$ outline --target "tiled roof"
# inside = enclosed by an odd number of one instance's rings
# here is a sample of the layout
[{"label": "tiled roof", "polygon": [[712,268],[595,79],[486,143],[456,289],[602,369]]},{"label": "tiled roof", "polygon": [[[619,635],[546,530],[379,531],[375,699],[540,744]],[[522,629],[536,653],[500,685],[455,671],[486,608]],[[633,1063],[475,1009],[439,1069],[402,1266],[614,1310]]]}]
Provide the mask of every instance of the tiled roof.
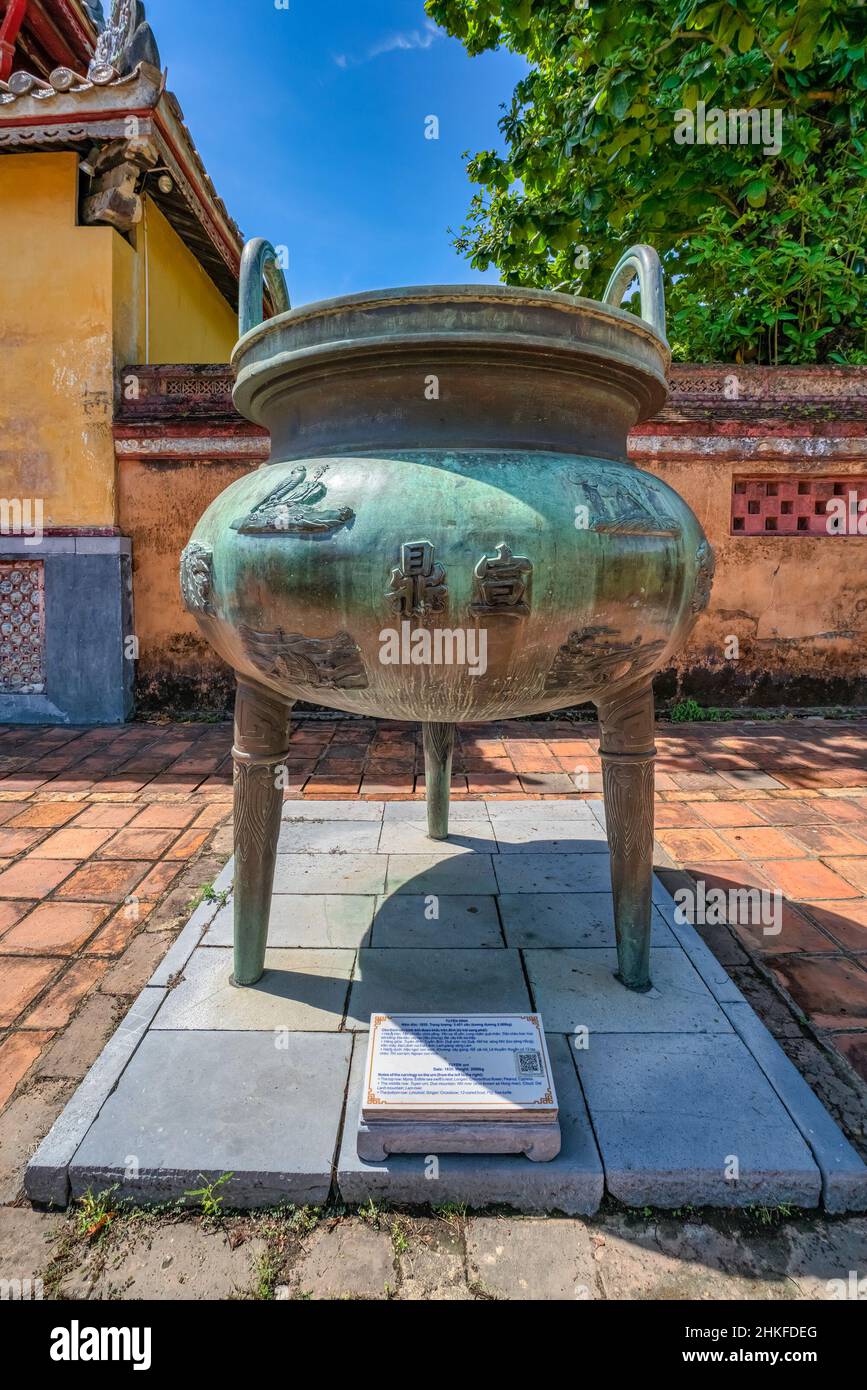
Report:
[{"label": "tiled roof", "polygon": [[7,83],[0,83],[0,155],[32,149],[73,149],[86,154],[93,146],[130,138],[130,117],[137,119],[136,136],[153,139],[160,153],[161,167],[168,172],[172,184],[161,189],[156,179],[148,182],[148,193],[230,302],[237,304],[237,278],[244,237],[217,194],[191,136],[176,98],[166,90],[164,75],[143,61],[126,77],[107,66],[91,65],[89,77],[66,68],[55,69],[47,83],[27,72],[14,72]]}]

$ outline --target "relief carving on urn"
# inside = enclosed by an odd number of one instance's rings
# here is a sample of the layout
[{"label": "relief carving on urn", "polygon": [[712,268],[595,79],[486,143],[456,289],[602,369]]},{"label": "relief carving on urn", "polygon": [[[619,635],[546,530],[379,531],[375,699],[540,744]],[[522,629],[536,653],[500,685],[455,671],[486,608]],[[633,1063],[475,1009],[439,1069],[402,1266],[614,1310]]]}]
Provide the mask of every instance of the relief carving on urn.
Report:
[{"label": "relief carving on urn", "polygon": [[246,515],[232,522],[232,529],[246,535],[298,535],[327,533],[348,525],[354,519],[354,512],[349,507],[315,510],[315,505],[325,498],[327,490],[321,479],[327,471],[327,464],[314,470],[308,480],[305,466],[294,467],[288,477]]},{"label": "relief carving on urn", "polygon": [[616,628],[605,626],[594,626],[572,632],[565,643],[559,648],[546,680],[545,690],[588,691],[601,690],[615,682],[633,679],[652,668],[667,644],[661,639],[647,643],[639,635],[631,642],[624,642]]},{"label": "relief carving on urn", "polygon": [[359,648],[348,632],[341,632],[332,638],[318,639],[277,631],[258,631],[241,624],[239,631],[248,659],[261,673],[273,679],[281,679],[293,685],[308,685],[317,690],[347,690],[367,688],[368,682]]},{"label": "relief carving on urn", "polygon": [[188,544],[181,557],[180,578],[181,592],[185,608],[192,614],[207,617],[216,617],[216,611],[212,602],[213,586],[213,552],[209,547],[194,541]]}]

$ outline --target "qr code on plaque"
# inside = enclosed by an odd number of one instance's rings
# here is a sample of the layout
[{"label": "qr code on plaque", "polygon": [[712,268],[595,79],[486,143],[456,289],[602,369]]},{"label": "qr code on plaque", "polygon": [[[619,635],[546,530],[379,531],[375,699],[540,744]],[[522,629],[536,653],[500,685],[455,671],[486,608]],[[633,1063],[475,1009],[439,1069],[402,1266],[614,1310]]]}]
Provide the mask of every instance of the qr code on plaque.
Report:
[{"label": "qr code on plaque", "polygon": [[535,1051],[515,1053],[516,1069],[518,1076],[542,1076],[542,1059],[539,1053]]}]

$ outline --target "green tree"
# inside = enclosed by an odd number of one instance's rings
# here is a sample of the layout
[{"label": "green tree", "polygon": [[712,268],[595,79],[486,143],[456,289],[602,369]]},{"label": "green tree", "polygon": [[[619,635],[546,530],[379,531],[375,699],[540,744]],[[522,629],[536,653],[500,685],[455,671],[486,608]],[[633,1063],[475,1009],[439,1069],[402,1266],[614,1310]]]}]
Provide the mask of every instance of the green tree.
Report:
[{"label": "green tree", "polygon": [[[662,253],[668,277],[669,332],[676,358],[687,360],[734,360],[778,363],[867,362],[865,267],[867,163],[867,8],[862,0],[709,0],[426,0],[428,14],[474,55],[502,44],[527,58],[529,66],[500,122],[506,153],[488,150],[471,157],[467,172],[478,189],[455,243],[479,269],[497,265],[504,281],[599,296],[619,251],[635,241],[649,241]],[[778,120],[782,131],[779,150],[772,135]]]}]

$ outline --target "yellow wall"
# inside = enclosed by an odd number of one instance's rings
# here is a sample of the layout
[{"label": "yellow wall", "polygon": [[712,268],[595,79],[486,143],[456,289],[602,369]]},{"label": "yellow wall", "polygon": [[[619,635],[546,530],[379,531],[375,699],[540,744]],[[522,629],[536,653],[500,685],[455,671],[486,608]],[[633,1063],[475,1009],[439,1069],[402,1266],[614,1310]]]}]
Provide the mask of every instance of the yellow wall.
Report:
[{"label": "yellow wall", "polygon": [[116,510],[114,452],[112,434],[111,272],[113,231],[108,228],[79,228],[76,224],[77,155],[71,153],[5,156],[0,162],[0,496],[43,499],[44,526],[113,526]]},{"label": "yellow wall", "polygon": [[[115,342],[118,366],[134,363],[227,363],[237,337],[237,315],[153,202],[146,198],[144,218],[135,231],[135,249],[121,237],[114,238],[114,258],[116,326]],[[149,316],[149,340],[144,308],[146,279],[148,284]]]},{"label": "yellow wall", "polygon": [[[154,204],[147,200],[145,220],[136,228],[133,245],[110,227],[86,227],[77,225],[77,157],[73,152],[0,157],[0,497],[43,500],[43,527],[117,525],[116,470],[112,430],[115,371],[126,364],[151,362],[194,363],[227,362],[238,332],[235,313]],[[151,312],[145,312],[145,283]]]}]

